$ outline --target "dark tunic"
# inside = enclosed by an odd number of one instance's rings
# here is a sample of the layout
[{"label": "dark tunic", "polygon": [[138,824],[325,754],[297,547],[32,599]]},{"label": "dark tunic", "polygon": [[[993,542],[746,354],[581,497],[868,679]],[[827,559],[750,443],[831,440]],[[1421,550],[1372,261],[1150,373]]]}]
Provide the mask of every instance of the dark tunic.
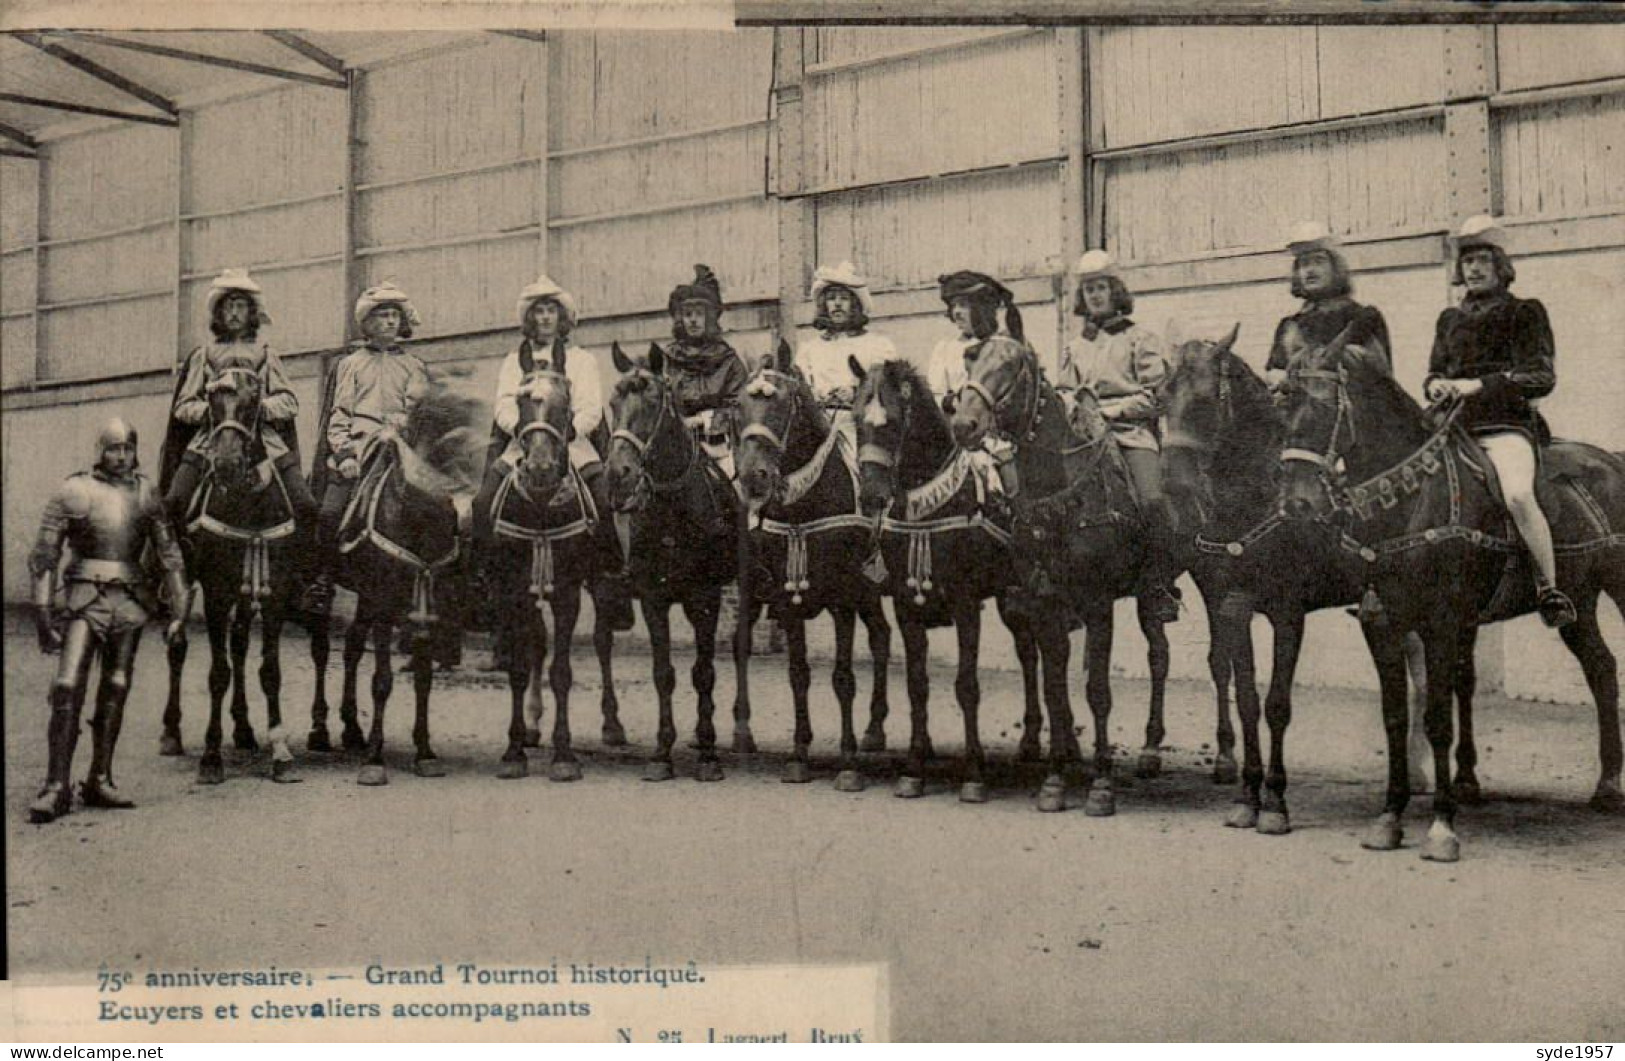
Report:
[{"label": "dark tunic", "polygon": [[1487,298],[1467,297],[1459,308],[1448,308],[1439,315],[1426,383],[1436,379],[1476,379],[1484,385],[1482,391],[1466,399],[1463,411],[1464,425],[1478,434],[1517,430],[1537,445],[1544,436],[1544,424],[1531,402],[1549,394],[1556,384],[1554,340],[1547,314],[1540,301],[1519,299],[1503,291]]},{"label": "dark tunic", "polygon": [[721,408],[730,404],[749,378],[749,374],[743,361],[726,341],[714,337],[699,344],[676,342],[665,349],[664,377],[672,388],[681,416],[690,417],[708,409]]},{"label": "dark tunic", "polygon": [[1296,324],[1298,331],[1311,348],[1321,347],[1333,341],[1346,326],[1353,325],[1348,342],[1371,351],[1380,343],[1383,362],[1391,373],[1392,367],[1391,354],[1392,348],[1385,320],[1381,312],[1374,307],[1361,304],[1347,297],[1306,302],[1298,313],[1284,319],[1278,324],[1266,368],[1271,371],[1291,369],[1292,353],[1283,342],[1290,324]]}]

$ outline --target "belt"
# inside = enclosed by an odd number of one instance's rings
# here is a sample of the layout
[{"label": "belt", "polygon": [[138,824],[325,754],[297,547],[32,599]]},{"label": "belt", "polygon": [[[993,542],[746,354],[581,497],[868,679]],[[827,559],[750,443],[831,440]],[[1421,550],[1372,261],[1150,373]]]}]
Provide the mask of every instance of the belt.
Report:
[{"label": "belt", "polygon": [[77,559],[68,568],[65,575],[65,581],[82,581],[100,583],[118,583],[138,585],[146,581],[144,574],[138,565],[123,561],[91,559]]}]

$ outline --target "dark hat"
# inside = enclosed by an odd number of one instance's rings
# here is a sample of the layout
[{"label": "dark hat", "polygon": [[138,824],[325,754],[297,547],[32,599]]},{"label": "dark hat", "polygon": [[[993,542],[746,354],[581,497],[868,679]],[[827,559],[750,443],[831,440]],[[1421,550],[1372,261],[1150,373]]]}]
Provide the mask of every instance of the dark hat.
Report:
[{"label": "dark hat", "polygon": [[668,312],[674,316],[683,302],[698,301],[707,303],[720,312],[723,306],[719,282],[710,268],[703,264],[695,264],[695,278],[692,283],[679,285],[673,289],[668,300]]},{"label": "dark hat", "polygon": [[946,304],[963,297],[982,297],[997,304],[1014,305],[1013,294],[996,279],[988,275],[970,271],[959,271],[939,276],[940,297]]}]

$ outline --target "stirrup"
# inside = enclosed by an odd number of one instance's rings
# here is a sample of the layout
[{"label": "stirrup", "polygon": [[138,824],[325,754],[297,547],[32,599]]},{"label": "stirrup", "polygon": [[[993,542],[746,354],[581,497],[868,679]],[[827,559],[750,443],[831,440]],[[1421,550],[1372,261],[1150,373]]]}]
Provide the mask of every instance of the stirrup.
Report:
[{"label": "stirrup", "polygon": [[1561,628],[1577,621],[1577,611],[1571,599],[1554,585],[1547,584],[1537,590],[1537,608],[1544,624],[1552,628]]}]

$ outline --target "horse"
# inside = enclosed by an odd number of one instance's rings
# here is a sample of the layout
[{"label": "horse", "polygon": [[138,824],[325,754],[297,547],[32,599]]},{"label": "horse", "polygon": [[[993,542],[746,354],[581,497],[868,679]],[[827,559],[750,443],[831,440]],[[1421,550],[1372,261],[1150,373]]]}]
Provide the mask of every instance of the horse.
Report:
[{"label": "horse", "polygon": [[[1453,724],[1450,701],[1458,661],[1478,626],[1533,611],[1534,587],[1525,553],[1500,502],[1492,464],[1461,424],[1459,403],[1424,410],[1385,372],[1349,351],[1346,332],[1304,355],[1285,383],[1280,509],[1286,518],[1322,530],[1363,562],[1366,583],[1382,611],[1361,624],[1381,682],[1389,765],[1384,810],[1361,841],[1367,849],[1392,850],[1402,845],[1401,818],[1409,799],[1402,637],[1413,630],[1422,638],[1427,676],[1426,730],[1433,755],[1432,825],[1419,854],[1428,861],[1454,862],[1461,844],[1454,830],[1456,802],[1448,773]],[[1559,587],[1575,601],[1579,618],[1560,632],[1584,673],[1598,711],[1601,771],[1591,804],[1607,811],[1625,811],[1621,782],[1622,751],[1616,661],[1597,628],[1597,602],[1605,592],[1618,608],[1625,599],[1625,531],[1625,472],[1625,456],[1575,442],[1558,442],[1544,449],[1538,490],[1556,542]]]},{"label": "horse", "polygon": [[[1086,795],[1085,814],[1109,817],[1116,809],[1109,721],[1112,704],[1109,674],[1115,600],[1136,593],[1148,557],[1137,500],[1128,471],[1091,390],[1078,391],[1071,412],[1045,376],[1031,346],[1002,337],[985,342],[955,400],[952,427],[960,445],[975,445],[994,432],[1013,441],[1019,486],[1013,503],[1016,565],[1024,606],[1040,617],[1034,624],[1043,666],[1045,701],[1052,721],[1050,774],[1040,792],[1040,810],[1064,809],[1068,772],[1081,757],[1073,731],[1067,681],[1072,616],[1080,617],[1085,629],[1085,690],[1094,721],[1093,775]],[[1142,602],[1137,616],[1147,644],[1152,703],[1139,773],[1152,777],[1159,771],[1169,647],[1162,625]]]},{"label": "horse", "polygon": [[[246,660],[255,614],[260,616],[261,646],[260,686],[266,698],[273,781],[299,781],[281,717],[280,636],[294,562],[295,510],[274,467],[265,458],[261,409],[263,380],[249,368],[228,368],[209,387],[208,468],[182,522],[189,572],[202,586],[211,657],[209,680],[211,707],[197,780],[204,785],[224,783],[221,710],[226,691],[231,690],[235,747],[254,752],[259,746],[248,717]],[[187,651],[183,642],[169,649],[170,684],[161,752],[180,755],[180,684]],[[189,602],[170,602],[184,613]]]},{"label": "horse", "polygon": [[[1305,535],[1279,515],[1277,500],[1281,421],[1267,386],[1233,350],[1239,326],[1218,342],[1194,338],[1176,348],[1162,393],[1167,429],[1163,442],[1164,481],[1181,545],[1180,565],[1190,572],[1204,599],[1211,637],[1208,660],[1217,700],[1220,757],[1229,755],[1235,743],[1229,720],[1229,691],[1232,677],[1245,745],[1241,788],[1224,824],[1270,836],[1290,833],[1284,741],[1292,716],[1292,685],[1302,646],[1306,616],[1315,610],[1356,604],[1363,594],[1361,562],[1316,534]],[[1256,685],[1251,620],[1255,613],[1266,615],[1274,630],[1273,667],[1263,713],[1269,724],[1271,745],[1267,795],[1260,795],[1266,779],[1259,742],[1260,707]],[[1456,782],[1458,798],[1474,798],[1476,756],[1470,730],[1471,690],[1459,690],[1463,722]],[[1406,641],[1406,659],[1412,681],[1413,752],[1422,738],[1423,673],[1420,640]],[[1214,778],[1226,784],[1235,780],[1233,758],[1229,778]],[[1413,775],[1412,789],[1428,782]]]},{"label": "horse", "polygon": [[[904,359],[890,360],[867,370],[853,357],[848,364],[859,382],[852,407],[857,429],[861,508],[873,522],[868,576],[883,584],[892,598],[904,644],[911,723],[910,747],[894,795],[906,799],[924,796],[924,764],[933,755],[928,728],[927,627],[951,620],[957,632],[958,654],[955,694],[962,712],[966,735],[960,800],[972,803],[986,802],[985,754],[980,737],[978,664],[982,600],[1003,595],[1010,586],[1010,534],[989,479],[973,455],[956,444],[947,419],[920,371]],[[1041,722],[1036,713],[1034,633],[1027,618],[1007,609],[1001,599],[999,611],[1014,639],[1028,689],[1022,749],[1035,749]],[[1052,742],[1074,740],[1070,723],[1051,714]]]},{"label": "horse", "polygon": [[[863,575],[872,522],[860,508],[856,456],[850,435],[833,424],[795,367],[789,345],[781,340],[775,355],[765,356],[739,396],[737,467],[752,539],[744,600],[765,603],[784,625],[795,710],[794,751],[783,772],[785,783],[810,782],[809,748],[812,737],[808,700],[811,673],[807,658],[806,623],[827,609],[834,625],[837,653],[831,681],[841,712],[841,763],[834,787],[843,792],[861,791],[865,784],[857,762],[858,743],[853,724],[854,679],[853,666],[854,618],[861,616],[867,631],[873,667],[870,720],[865,739],[870,747],[884,747],[890,632],[879,587]],[[754,616],[741,613],[741,621],[748,624]]]},{"label": "horse", "polygon": [[[541,699],[539,685],[548,650],[548,633],[541,609],[550,605],[554,618],[553,661],[546,675],[556,702],[550,779],[561,782],[579,780],[582,771],[573,750],[567,703],[573,680],[570,650],[583,588],[607,565],[612,545],[605,541],[607,502],[570,463],[568,448],[573,433],[570,383],[564,372],[565,343],[555,341],[551,367],[530,372],[521,383],[516,437],[524,453],[493,499],[491,561],[496,574],[497,604],[511,644],[509,672],[513,711],[499,777],[517,779],[529,772],[524,748],[538,746]],[[613,696],[609,652],[614,633],[604,607],[596,607],[594,639],[603,675],[604,703],[603,740],[608,745],[625,744]]]},{"label": "horse", "polygon": [[[664,353],[653,343],[644,362],[635,362],[613,343],[612,360],[621,377],[613,389],[608,407],[610,432],[606,466],[610,507],[631,517],[630,580],[650,636],[659,713],[656,751],[646,768],[645,780],[664,781],[673,778],[672,749],[676,736],[671,704],[676,678],[670,659],[670,608],[679,603],[694,630],[696,657],[690,676],[699,701],[693,745],[700,755],[695,778],[706,782],[723,780],[723,770],[717,757],[714,718],[715,653],[722,587],[737,577],[739,501],[732,484],[685,427],[663,373]],[[744,638],[735,638],[735,673],[743,674]],[[749,739],[748,729],[735,728],[736,747]]]},{"label": "horse", "polygon": [[[357,593],[356,613],[345,640],[342,702],[345,750],[364,753],[357,783],[370,787],[388,783],[383,754],[385,712],[394,682],[390,647],[395,626],[404,622],[411,632],[413,686],[416,700],[414,773],[421,777],[444,777],[445,769],[431,747],[428,706],[433,679],[432,638],[435,623],[446,620],[436,612],[441,581],[456,579],[462,549],[459,508],[453,499],[472,494],[479,447],[472,426],[480,417],[480,403],[457,394],[445,381],[435,381],[415,403],[401,429],[386,425],[371,438],[362,454],[360,476],[339,528],[337,582]],[[308,749],[330,751],[323,684],[326,644],[325,622],[318,622],[311,643],[318,674]],[[371,683],[373,710],[370,732],[363,739],[356,710],[359,667],[370,633],[377,661]]]}]

